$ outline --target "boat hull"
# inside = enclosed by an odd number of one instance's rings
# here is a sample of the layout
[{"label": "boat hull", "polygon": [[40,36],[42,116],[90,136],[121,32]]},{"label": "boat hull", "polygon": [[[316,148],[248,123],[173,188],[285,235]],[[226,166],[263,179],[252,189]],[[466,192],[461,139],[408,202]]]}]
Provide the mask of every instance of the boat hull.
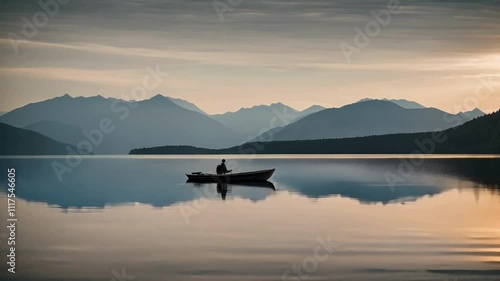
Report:
[{"label": "boat hull", "polygon": [[[250,182],[235,182],[229,183],[233,186],[237,186],[263,188],[269,189],[276,190],[276,189],[273,183],[269,181],[252,181]],[[191,187],[201,187],[205,185],[206,184],[211,184],[208,182],[193,182],[188,180],[187,183],[191,185],[193,186]],[[222,185],[226,185],[228,183],[221,183]]]},{"label": "boat hull", "polygon": [[270,169],[266,170],[256,171],[251,172],[228,174],[206,174],[202,173],[198,174],[186,174],[189,182],[214,182],[218,183],[219,182],[223,183],[238,182],[263,182],[268,180],[274,173],[275,169]]}]

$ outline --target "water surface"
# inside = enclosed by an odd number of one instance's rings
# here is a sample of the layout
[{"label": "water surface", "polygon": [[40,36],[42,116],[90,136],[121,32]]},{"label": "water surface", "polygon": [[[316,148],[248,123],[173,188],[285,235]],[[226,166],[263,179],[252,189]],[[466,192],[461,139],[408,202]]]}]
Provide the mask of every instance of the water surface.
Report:
[{"label": "water surface", "polygon": [[[17,272],[14,278],[4,270],[0,273],[0,279],[39,280],[118,280],[122,272],[139,280],[500,280],[500,158],[463,157],[429,158],[416,162],[405,159],[379,156],[358,158],[322,156],[308,157],[260,156],[256,158],[229,157],[228,166],[240,170],[277,169],[269,184],[256,186],[229,185],[226,192],[217,191],[217,185],[186,183],[184,173],[195,171],[214,171],[220,156],[189,157],[87,157],[59,181],[52,167],[54,160],[64,164],[65,158],[1,158],[0,163],[3,172],[9,167],[16,167],[17,189]],[[6,202],[6,173],[2,175],[0,201]],[[7,246],[3,241],[0,245],[2,253],[7,253]],[[6,211],[1,211],[0,220],[6,222]]]}]

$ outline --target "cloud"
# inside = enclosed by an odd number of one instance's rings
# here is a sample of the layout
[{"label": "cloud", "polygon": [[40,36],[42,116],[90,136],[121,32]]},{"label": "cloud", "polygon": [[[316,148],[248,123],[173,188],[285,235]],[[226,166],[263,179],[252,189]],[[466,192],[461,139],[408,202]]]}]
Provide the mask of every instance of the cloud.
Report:
[{"label": "cloud", "polygon": [[[443,79],[456,79],[460,80],[465,79],[472,79],[491,78],[500,78],[500,73],[482,73],[480,74],[459,75],[455,75],[447,76],[443,77]],[[500,81],[496,82],[499,83],[500,83]]]},{"label": "cloud", "polygon": [[[298,68],[332,70],[359,70],[425,72],[468,71],[488,71],[495,70],[500,72],[500,54],[482,54],[470,57],[463,55],[458,55],[454,57],[434,58],[404,59],[393,60],[389,57],[370,62],[358,63],[347,63],[329,62],[324,59],[329,54],[322,52],[299,54],[291,52],[276,53],[272,52],[268,53],[244,51],[225,51],[207,47],[204,51],[191,50],[134,48],[95,44],[81,43],[72,43],[68,44],[33,41],[23,41],[27,46],[34,49],[43,48],[56,49],[105,54],[113,56],[138,57],[145,57],[171,59],[208,65],[250,67],[263,67],[273,69],[289,69]],[[0,39],[0,45],[10,45],[9,39]]]},{"label": "cloud", "polygon": [[27,79],[41,79],[65,81],[86,82],[96,83],[113,84],[118,85],[123,84],[127,85],[135,82],[136,84],[140,82],[141,76],[133,71],[119,70],[94,70],[82,69],[60,68],[38,67],[32,68],[0,68],[0,75],[13,75],[23,77]]},{"label": "cloud", "polygon": [[[106,84],[120,86],[140,78],[145,66],[160,64],[180,80],[173,87],[177,93],[188,92],[193,100],[202,103],[209,95],[236,96],[242,101],[262,94],[262,99],[303,100],[302,92],[307,92],[307,98],[318,93],[333,100],[380,91],[379,95],[408,93],[413,88],[413,97],[428,96],[430,105],[438,93],[447,92],[446,101],[475,82],[470,79],[486,74],[496,78],[500,70],[500,46],[498,1],[441,0],[427,1],[402,1],[402,14],[392,16],[391,22],[360,54],[356,54],[352,63],[347,63],[339,47],[340,42],[352,42],[355,35],[354,27],[363,28],[367,22],[373,20],[372,11],[383,10],[389,0],[246,0],[225,15],[225,21],[221,22],[213,6],[213,1],[141,0],[89,0],[68,2],[36,35],[20,44],[20,53],[14,56],[9,39],[0,39],[0,91],[14,100],[26,93],[39,92],[45,96],[53,95],[57,91],[72,91],[74,87],[83,93]],[[4,0],[0,12],[0,30],[5,37],[10,31],[22,35],[23,16],[29,18],[41,9],[35,1]],[[363,88],[355,88],[377,82],[388,82],[381,87],[377,85]],[[330,88],[342,89],[332,94],[326,90]],[[110,95],[120,96],[109,86]],[[430,84],[436,85],[431,89],[421,88]],[[267,103],[263,100],[255,103]]]}]

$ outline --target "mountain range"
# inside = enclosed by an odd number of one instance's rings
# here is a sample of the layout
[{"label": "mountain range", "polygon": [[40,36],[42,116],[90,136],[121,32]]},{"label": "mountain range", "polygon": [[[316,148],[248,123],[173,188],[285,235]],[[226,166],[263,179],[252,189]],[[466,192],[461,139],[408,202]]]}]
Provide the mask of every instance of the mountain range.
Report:
[{"label": "mountain range", "polygon": [[185,146],[166,146],[132,150],[129,154],[468,154],[500,154],[500,111],[480,117],[458,126],[445,130],[434,132],[393,134],[389,135],[337,139],[298,140],[290,141],[279,141],[252,143],[253,142],[218,150]]},{"label": "mountain range", "polygon": [[272,129],[253,140],[260,141],[285,140],[304,140],[325,139],[359,137],[375,135],[380,135],[400,133],[408,133],[434,131],[438,130],[447,129],[473,119],[473,117],[466,114],[450,114],[435,108],[417,108],[407,109],[391,101],[377,100],[367,100],[337,108],[326,109],[312,114],[284,127]]},{"label": "mountain range", "polygon": [[169,97],[166,97],[179,106],[180,106],[186,109],[200,113],[204,115],[208,115],[207,113],[202,110],[194,104],[182,99]]},{"label": "mountain range", "polygon": [[324,107],[317,105],[312,106],[302,111],[296,110],[282,103],[274,103],[270,105],[261,105],[248,108],[242,108],[235,112],[229,112],[221,114],[212,115],[212,118],[240,133],[247,136],[247,140],[253,139],[255,137],[270,129],[287,125],[299,119],[311,114],[325,109]]},{"label": "mountain range", "polygon": [[297,140],[343,138],[402,133],[433,131],[456,126],[485,114],[478,109],[457,114],[450,114],[434,108],[419,108],[415,102],[403,100],[380,100],[366,99],[359,102],[338,108],[327,108],[317,105],[312,106],[302,111],[296,110],[282,103],[256,106],[222,114],[209,115],[194,104],[185,100],[158,95],[146,100],[138,101],[127,101],[99,96],[87,97],[72,97],[67,94],[59,97],[26,105],[0,116],[0,122],[22,129],[39,133],[54,140],[55,142],[77,146],[83,141],[90,141],[92,152],[98,154],[124,154],[135,148],[177,145],[204,147],[211,149],[218,149],[235,146],[248,141]]},{"label": "mountain range", "polygon": [[[126,153],[131,149],[139,147],[182,143],[210,147],[223,147],[239,143],[242,137],[237,133],[213,119],[201,113],[181,107],[164,96],[158,95],[150,99],[136,102],[131,102],[98,96],[86,98],[66,95],[37,103],[29,104],[0,116],[0,122],[21,128],[26,127],[37,131],[55,139],[62,140],[76,146],[76,141],[86,140],[92,135],[94,142],[93,153],[116,154]],[[109,128],[108,133],[99,131],[104,122]]]},{"label": "mountain range", "polygon": [[[416,102],[403,99],[390,99],[384,98],[379,100],[388,101],[394,103],[404,108],[409,109],[419,109],[426,108],[426,107]],[[378,100],[376,99],[368,98],[364,98],[357,102],[363,102],[367,101]]]},{"label": "mountain range", "polygon": [[22,128],[31,131],[37,132],[43,135],[48,136],[58,142],[74,145],[77,145],[84,137],[82,134],[83,129],[77,125],[73,125],[52,121],[45,120],[43,121],[32,123]]},{"label": "mountain range", "polygon": [[0,123],[0,131],[2,136],[0,139],[0,155],[60,155],[69,153],[67,149],[68,145],[63,143],[57,142],[50,138],[36,132],[28,130],[17,128],[6,124]]}]

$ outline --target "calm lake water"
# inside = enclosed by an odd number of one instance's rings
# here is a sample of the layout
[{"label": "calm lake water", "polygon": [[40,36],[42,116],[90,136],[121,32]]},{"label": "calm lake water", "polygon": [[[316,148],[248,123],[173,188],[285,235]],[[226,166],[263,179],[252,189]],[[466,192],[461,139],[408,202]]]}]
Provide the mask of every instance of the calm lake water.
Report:
[{"label": "calm lake water", "polygon": [[226,157],[228,166],[237,170],[256,170],[274,167],[276,172],[267,185],[253,186],[229,185],[226,193],[213,184],[186,184],[185,172],[214,171],[221,156],[172,158],[158,157],[92,157],[84,159],[72,172],[64,174],[61,183],[51,167],[55,160],[64,163],[64,158],[1,158],[0,219],[4,226],[7,219],[7,168],[15,167],[17,184],[16,275],[9,274],[5,263],[7,251],[5,226],[0,230],[2,270],[0,280],[312,280],[500,280],[500,158],[462,158],[454,156],[444,159],[425,159],[412,163],[405,159],[364,158],[296,157],[265,156],[250,159]]}]

